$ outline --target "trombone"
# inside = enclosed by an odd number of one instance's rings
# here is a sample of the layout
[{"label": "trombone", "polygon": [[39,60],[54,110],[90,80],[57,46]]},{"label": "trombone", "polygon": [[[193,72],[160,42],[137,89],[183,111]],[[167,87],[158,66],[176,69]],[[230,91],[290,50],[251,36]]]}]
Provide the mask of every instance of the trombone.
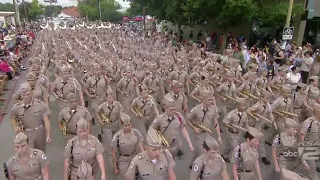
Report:
[{"label": "trombone", "polygon": [[269,123],[273,124],[273,125],[275,129],[276,130],[277,130],[277,126],[275,122],[276,121],[272,121],[257,113],[252,113],[254,116]]},{"label": "trombone", "polygon": [[255,96],[252,94],[246,91],[243,91],[242,94],[247,96],[256,100],[258,100],[260,99],[256,96]]},{"label": "trombone", "polygon": [[297,114],[291,113],[287,111],[279,110],[275,111],[274,112],[274,113],[280,116],[285,116],[286,115],[295,117],[299,117]]},{"label": "trombone", "polygon": [[240,131],[246,132],[248,131],[244,128],[239,126],[232,123],[227,124],[229,123],[223,123],[224,126],[229,129],[236,129]]}]

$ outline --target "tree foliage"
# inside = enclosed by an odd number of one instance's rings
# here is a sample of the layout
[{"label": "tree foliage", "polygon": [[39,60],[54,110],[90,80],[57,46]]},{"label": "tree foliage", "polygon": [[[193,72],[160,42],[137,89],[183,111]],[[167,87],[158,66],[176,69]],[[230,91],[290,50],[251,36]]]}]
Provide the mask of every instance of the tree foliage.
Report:
[{"label": "tree foliage", "polygon": [[[101,16],[101,20],[104,21],[108,21],[115,22],[121,20],[122,16],[122,14],[117,10],[121,9],[121,7],[119,3],[118,3],[114,0],[100,0]],[[80,14],[83,17],[87,17],[90,21],[99,20],[100,16],[99,11],[99,0],[88,0],[86,1],[82,1],[78,3],[78,7]]]},{"label": "tree foliage", "polygon": [[39,18],[39,16],[43,15],[45,11],[45,9],[43,5],[39,4],[39,1],[37,0],[32,0],[30,4],[30,8],[27,10],[29,10],[28,12],[28,16],[29,20],[37,20],[35,19]]}]

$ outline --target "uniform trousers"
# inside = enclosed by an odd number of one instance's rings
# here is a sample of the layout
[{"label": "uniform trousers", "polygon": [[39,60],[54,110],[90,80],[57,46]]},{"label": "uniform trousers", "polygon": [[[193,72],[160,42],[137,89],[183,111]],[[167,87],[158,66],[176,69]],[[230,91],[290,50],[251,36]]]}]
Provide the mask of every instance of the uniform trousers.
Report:
[{"label": "uniform trousers", "polygon": [[104,148],[109,155],[112,155],[112,147],[110,146],[112,142],[113,135],[118,131],[119,131],[120,127],[120,120],[118,119],[110,123],[103,126],[102,127],[101,129],[102,133],[102,143],[104,147]]},{"label": "uniform trousers", "polygon": [[29,144],[30,148],[33,148],[38,149],[44,152],[45,154],[46,150],[46,132],[43,124],[38,127],[33,129],[27,129],[23,132],[28,136],[29,140]]},{"label": "uniform trousers", "polygon": [[230,154],[234,149],[236,147],[241,143],[239,143],[240,137],[240,133],[231,133],[228,129],[226,133],[227,134],[227,138],[228,138],[225,148],[223,151],[222,155],[225,157],[231,157]]}]

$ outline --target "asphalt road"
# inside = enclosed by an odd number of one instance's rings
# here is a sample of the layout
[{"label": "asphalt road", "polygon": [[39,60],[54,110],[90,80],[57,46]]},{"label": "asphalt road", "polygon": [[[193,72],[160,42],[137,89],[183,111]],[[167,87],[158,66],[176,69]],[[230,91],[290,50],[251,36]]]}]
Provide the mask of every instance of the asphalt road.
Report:
[{"label": "asphalt road", "polygon": [[[52,140],[51,144],[47,145],[47,155],[50,162],[50,174],[51,180],[62,180],[63,170],[63,157],[62,153],[66,144],[66,142],[64,138],[61,134],[58,128],[56,121],[58,113],[57,109],[57,105],[54,100],[54,98],[51,98],[50,108],[52,113],[50,115],[52,131]],[[7,161],[14,153],[13,145],[12,142],[15,134],[10,124],[9,114],[8,114],[3,117],[0,117],[0,120],[2,120],[0,128],[0,140],[1,144],[0,153],[0,163]],[[190,152],[183,138],[184,145],[183,150],[184,155],[176,159],[176,164],[175,171],[177,176],[177,180],[184,180],[188,179],[189,173],[189,166],[191,163],[192,152]],[[19,79],[10,81],[9,86],[11,90],[7,91],[3,97],[9,98],[8,99],[3,108],[7,107],[6,108],[7,112],[9,112],[13,104],[12,98],[12,94],[16,91],[20,84],[25,80],[25,76],[28,71],[23,71]],[[275,176],[272,165],[267,165],[267,166],[260,162],[261,171],[263,176],[263,180],[274,180]],[[116,180],[114,179],[118,179],[112,175],[112,170],[110,164],[106,156],[105,162],[107,166],[106,170],[107,174],[107,179]],[[271,147],[266,144],[266,150],[269,158],[271,161]],[[228,171],[231,179],[231,164],[227,164]],[[194,102],[190,101],[189,104],[189,110],[196,104]],[[193,142],[194,139],[193,133],[189,128],[189,132]],[[4,174],[0,172],[0,180],[4,180]],[[224,143],[226,141],[224,133],[222,135]],[[98,128],[94,127],[94,131]],[[299,170],[299,172],[303,172],[303,170]],[[221,151],[223,147],[222,144]]]}]

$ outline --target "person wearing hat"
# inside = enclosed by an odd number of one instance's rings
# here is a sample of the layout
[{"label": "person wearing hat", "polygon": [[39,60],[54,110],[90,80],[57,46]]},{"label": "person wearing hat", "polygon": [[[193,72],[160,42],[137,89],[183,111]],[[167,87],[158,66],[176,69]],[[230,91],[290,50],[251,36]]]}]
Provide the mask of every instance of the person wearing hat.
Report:
[{"label": "person wearing hat", "polygon": [[272,89],[269,85],[268,75],[268,71],[266,70],[261,70],[260,75],[256,80],[256,85],[258,89],[259,93],[261,93],[261,91],[266,90],[270,92],[273,97],[274,95]]},{"label": "person wearing hat", "polygon": [[167,150],[162,148],[162,142],[157,133],[156,130],[150,127],[147,134],[146,139],[147,144],[144,151],[136,155],[132,160],[128,169],[126,173],[126,180],[142,179],[147,180],[176,180],[176,176],[174,170],[173,170],[176,164],[173,159],[171,153]]},{"label": "person wearing hat", "polygon": [[79,97],[81,106],[84,106],[84,99],[83,97],[82,88],[78,81],[74,78],[71,75],[69,71],[65,66],[63,69],[62,67],[60,73],[61,78],[57,78],[51,86],[51,91],[53,94],[57,99],[57,103],[60,111],[66,107],[68,107],[68,104],[66,98],[68,94],[73,93],[74,93]]},{"label": "person wearing hat", "polygon": [[[274,118],[271,110],[270,103],[272,97],[271,93],[266,90],[262,90],[261,92],[261,96],[258,102],[252,106],[247,109],[246,111],[252,121],[249,123],[251,124],[260,131],[262,131],[262,129],[266,124],[270,124],[272,122],[274,125]],[[258,148],[259,156],[262,158],[262,162],[267,165],[271,164],[267,157],[266,152],[264,145],[264,139],[260,137],[260,142],[258,146]]]},{"label": "person wearing hat", "polygon": [[92,173],[93,171],[91,165],[87,163],[84,161],[83,160],[79,167],[77,173],[77,180],[94,180],[93,173]]},{"label": "person wearing hat", "polygon": [[92,117],[88,110],[84,107],[83,106],[79,106],[77,102],[76,96],[74,93],[70,93],[66,98],[68,102],[68,107],[62,109],[58,116],[58,124],[61,131],[62,131],[63,127],[63,123],[66,123],[67,125],[67,133],[68,133],[66,138],[70,139],[74,137],[76,134],[76,124],[82,116],[85,120],[89,121],[88,122],[88,126],[89,134],[91,133],[92,119]]},{"label": "person wearing hat", "polygon": [[188,113],[187,118],[187,122],[189,126],[190,127],[194,130],[196,138],[196,152],[193,157],[193,160],[201,154],[203,150],[202,145],[204,142],[207,135],[208,137],[211,132],[209,132],[204,129],[198,128],[200,127],[196,125],[200,125],[210,130],[213,126],[214,127],[217,135],[218,141],[222,145],[222,141],[220,133],[220,127],[218,121],[219,115],[217,109],[213,104],[213,92],[208,90],[203,90],[201,93],[201,97],[202,101],[201,104],[197,105]]},{"label": "person wearing hat", "polygon": [[[247,75],[247,80],[246,80],[238,87],[236,91],[238,95],[245,98],[249,98],[248,100],[249,105],[251,105],[257,102],[260,99],[258,98],[260,95],[259,90],[257,87],[255,81],[256,83],[257,73],[255,72],[248,72]],[[248,95],[249,93],[250,95],[250,96]]]},{"label": "person wearing hat", "polygon": [[[49,106],[49,94],[47,90],[42,86],[36,86],[36,80],[37,80],[35,75],[31,72],[26,75],[26,82],[24,82],[22,83],[27,83],[31,88],[32,89],[33,97],[34,99],[38,99],[42,101],[48,106]],[[21,93],[17,93],[13,95],[15,102],[19,102],[22,98],[20,94]],[[20,92],[19,90],[16,92]]]},{"label": "person wearing hat", "polygon": [[202,77],[202,72],[203,72],[206,61],[200,61],[199,63],[195,64],[195,65],[192,70],[192,71],[188,77],[189,78],[189,82],[191,86],[192,90],[198,85],[199,85]]},{"label": "person wearing hat", "polygon": [[304,96],[305,89],[307,86],[306,84],[302,83],[298,83],[296,88],[293,92],[292,95],[292,102],[293,110],[295,114],[300,115],[297,117],[295,117],[295,120],[297,120],[297,122],[301,122],[305,120],[305,111],[302,111],[303,105],[305,98],[305,94]]},{"label": "person wearing hat", "polygon": [[117,86],[117,91],[121,93],[118,95],[119,101],[123,106],[126,113],[130,113],[130,105],[133,100],[135,97],[138,91],[138,83],[137,79],[133,76],[133,69],[129,66],[127,66],[125,70],[125,76],[122,78],[120,80]]},{"label": "person wearing hat", "polygon": [[139,153],[144,151],[143,146],[143,142],[144,140],[140,132],[136,129],[132,128],[132,124],[130,118],[130,116],[125,113],[121,113],[120,120],[122,128],[113,136],[112,143],[111,147],[113,148],[112,157],[113,171],[115,175],[120,175],[120,179],[125,180],[125,175],[129,167],[131,161],[133,157]]},{"label": "person wearing hat", "polygon": [[187,112],[188,107],[187,106],[188,101],[187,97],[185,93],[181,91],[182,86],[183,86],[179,81],[173,80],[171,84],[171,92],[170,92],[165,95],[165,99],[170,98],[174,100],[175,102],[176,109],[181,113],[183,114]]},{"label": "person wearing hat", "polygon": [[272,79],[269,83],[269,85],[272,89],[276,99],[277,98],[280,96],[281,92],[281,87],[286,84],[286,80],[285,77],[287,69],[285,67],[281,66],[278,70],[275,76],[274,75]]},{"label": "person wearing hat", "polygon": [[257,129],[253,127],[246,127],[247,131],[246,131],[244,136],[245,140],[246,141],[242,143],[234,148],[232,155],[231,164],[232,162],[232,172],[234,179],[251,180],[258,180],[256,179],[262,180],[261,172],[259,163],[258,158],[259,157],[257,149],[260,141],[260,138],[263,137],[263,133]]},{"label": "person wearing hat", "polygon": [[68,180],[69,178],[77,180],[77,176],[78,168],[83,161],[85,161],[92,166],[93,173],[92,174],[94,178],[97,174],[99,168],[101,172],[101,180],[105,180],[106,178],[105,167],[103,155],[104,149],[102,145],[99,141],[95,136],[89,134],[88,123],[84,118],[80,118],[80,119],[76,124],[76,129],[77,135],[68,141],[68,142],[63,153],[64,157],[64,180]]},{"label": "person wearing hat", "polygon": [[[286,154],[289,152],[298,152],[299,142],[299,141],[296,135],[297,135],[297,130],[299,126],[299,124],[294,120],[290,118],[286,118],[285,121],[285,130],[275,136],[275,137],[272,144],[272,157],[273,163],[276,173],[280,172],[282,168],[290,170],[294,170],[295,169],[302,163],[306,169],[309,169],[309,167],[304,159],[300,158],[296,156],[287,156]],[[275,174],[278,175],[279,177],[279,174]]]},{"label": "person wearing hat", "polygon": [[[313,106],[313,116],[310,117],[303,121],[300,127],[299,133],[300,137],[299,138],[300,142],[305,141],[319,141],[320,129],[320,104],[316,103]],[[318,167],[316,167],[316,162],[313,160],[307,160],[307,161],[309,168],[308,175],[312,180],[317,179],[319,179],[319,177],[316,169],[318,169]]]},{"label": "person wearing hat", "polygon": [[305,96],[304,104],[306,112],[307,117],[311,117],[312,115],[312,107],[317,99],[320,95],[320,91],[318,87],[319,76],[311,76],[309,79],[309,84],[305,90],[304,94]]},{"label": "person wearing hat", "polygon": [[105,93],[110,83],[108,82],[110,82],[108,77],[104,75],[104,73],[101,69],[99,64],[95,63],[94,65],[93,63],[93,68],[94,72],[93,76],[88,77],[88,78],[85,85],[85,92],[88,98],[88,100],[90,104],[90,112],[95,116],[92,118],[97,119],[97,117],[95,117],[96,111],[98,109],[99,105],[103,103],[105,100]]},{"label": "person wearing hat", "polygon": [[[153,97],[149,95],[149,90],[146,86],[142,84],[140,87],[140,91],[139,96],[134,99],[131,104],[131,112],[136,116],[137,120],[136,124],[135,124],[137,128],[141,133],[143,137],[145,137],[147,132],[147,130],[152,123],[155,117],[159,116],[159,110],[158,112],[157,104],[153,98]],[[139,112],[136,111],[138,110]]]},{"label": "person wearing hat", "polygon": [[[115,101],[115,94],[113,90],[109,87],[107,92],[106,95],[106,101],[99,106],[97,111],[96,112],[96,116],[99,122],[100,128],[101,126],[100,131],[98,136],[99,140],[103,139],[102,143],[106,148],[108,153],[110,156],[112,152],[112,148],[110,146],[112,139],[113,135],[120,129],[120,124],[119,119],[120,115],[124,110],[121,104],[117,101]],[[110,121],[105,123],[103,121]]]},{"label": "person wearing hat", "polygon": [[176,68],[168,75],[168,79],[171,83],[172,86],[174,80],[180,82],[181,84],[181,88],[182,92],[189,94],[190,92],[189,82],[188,77],[188,73],[184,68],[184,62],[182,60],[178,60],[176,66]]},{"label": "person wearing hat", "polygon": [[16,133],[21,132],[25,132],[29,138],[30,142],[30,147],[38,149],[46,153],[46,142],[49,143],[51,142],[51,127],[50,123],[49,116],[51,112],[45,103],[40,100],[32,98],[32,90],[29,85],[24,88],[20,91],[23,95],[21,102],[14,105],[11,110],[10,115],[11,123],[13,128]]},{"label": "person wearing hat", "polygon": [[[166,97],[164,100],[165,112],[156,117],[153,122],[150,126],[151,127],[157,130],[167,139],[168,143],[168,148],[171,153],[175,156],[179,149],[178,148],[179,144],[181,141],[179,136],[181,132],[188,144],[191,151],[193,151],[193,146],[186,128],[186,123],[183,116],[180,112],[177,111],[176,105],[176,101],[170,97]],[[181,154],[181,152],[178,153]]]},{"label": "person wearing hat", "polygon": [[157,64],[154,64],[154,63],[150,65],[150,74],[145,77],[142,83],[143,85],[149,89],[149,92],[150,94],[158,104],[159,102],[160,104],[161,100],[165,94],[165,93],[162,82],[161,78],[156,73],[157,68]]},{"label": "person wearing hat", "polygon": [[248,117],[246,111],[245,113],[246,107],[246,105],[248,100],[245,98],[237,98],[235,99],[236,107],[233,111],[232,109],[223,120],[223,125],[224,123],[227,127],[228,140],[226,144],[225,148],[222,154],[222,156],[226,162],[230,162],[229,157],[232,150],[233,149],[239,144],[240,134],[240,129],[235,126],[242,127],[248,127]]},{"label": "person wearing hat", "polygon": [[304,54],[303,59],[302,57],[301,68],[301,74],[302,82],[306,84],[307,84],[307,82],[309,75],[311,69],[313,64],[314,64],[314,60],[312,56],[312,53],[310,51],[306,51]]},{"label": "person wearing hat", "polygon": [[205,180],[214,179],[229,180],[227,169],[225,162],[219,153],[219,144],[215,139],[208,135],[208,137],[207,135],[203,144],[203,148],[205,149],[205,153],[201,154],[193,163],[192,169],[190,172],[190,180],[199,180],[197,179]]},{"label": "person wearing hat", "polygon": [[190,94],[189,96],[200,103],[201,101],[200,92],[203,90],[207,90],[212,91],[214,90],[212,86],[210,84],[210,76],[207,72],[203,71],[201,73],[201,77],[199,83],[195,88]]},{"label": "person wearing hat", "polygon": [[30,147],[29,140],[28,136],[24,132],[19,132],[15,137],[13,141],[14,149],[16,154],[10,158],[6,163],[8,175],[9,180],[19,179],[24,180],[49,180],[49,168],[48,166],[49,162],[44,152],[40,150],[36,149]]}]

